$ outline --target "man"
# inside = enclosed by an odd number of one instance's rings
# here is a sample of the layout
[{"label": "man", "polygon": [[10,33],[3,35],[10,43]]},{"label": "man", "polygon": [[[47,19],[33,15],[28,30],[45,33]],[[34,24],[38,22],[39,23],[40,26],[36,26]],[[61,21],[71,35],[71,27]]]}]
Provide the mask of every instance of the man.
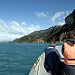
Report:
[{"label": "man", "polygon": [[60,68],[61,63],[60,62],[60,55],[58,51],[57,50],[56,48],[55,50],[55,45],[56,47],[55,43],[51,43],[50,47],[45,47],[44,52],[45,50],[45,64],[49,65],[48,66],[48,71],[46,70],[48,73],[50,70],[52,75],[57,75],[58,72]]}]

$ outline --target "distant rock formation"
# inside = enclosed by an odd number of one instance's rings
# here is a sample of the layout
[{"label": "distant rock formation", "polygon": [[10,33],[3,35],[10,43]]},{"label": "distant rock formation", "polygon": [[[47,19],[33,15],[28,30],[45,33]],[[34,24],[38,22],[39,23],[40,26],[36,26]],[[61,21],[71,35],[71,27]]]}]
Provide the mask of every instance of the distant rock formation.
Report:
[{"label": "distant rock formation", "polygon": [[75,24],[75,8],[74,11],[68,15],[65,19],[66,24],[70,25]]},{"label": "distant rock formation", "polygon": [[75,8],[74,11],[68,15],[65,19],[65,25],[63,27],[63,31],[65,32],[69,32],[69,31],[74,29],[75,27]]}]

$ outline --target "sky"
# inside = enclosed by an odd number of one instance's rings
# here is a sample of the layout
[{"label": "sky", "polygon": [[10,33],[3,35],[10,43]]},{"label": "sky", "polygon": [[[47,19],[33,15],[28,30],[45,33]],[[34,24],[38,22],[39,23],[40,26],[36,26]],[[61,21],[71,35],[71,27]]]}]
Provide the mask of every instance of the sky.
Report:
[{"label": "sky", "polygon": [[11,41],[17,38],[19,38],[23,36],[27,35],[35,31],[44,30],[56,25],[61,25],[65,24],[65,20],[64,20],[66,16],[72,12],[75,8],[75,0],[0,0],[0,42],[3,41]]}]

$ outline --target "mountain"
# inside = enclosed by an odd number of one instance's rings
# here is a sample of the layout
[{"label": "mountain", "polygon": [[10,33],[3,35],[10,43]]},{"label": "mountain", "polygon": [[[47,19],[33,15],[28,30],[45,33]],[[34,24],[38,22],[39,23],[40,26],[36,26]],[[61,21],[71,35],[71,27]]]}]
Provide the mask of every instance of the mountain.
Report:
[{"label": "mountain", "polygon": [[55,33],[56,34],[53,33],[52,37],[49,33],[49,36],[46,37],[48,37],[47,39],[48,43],[50,41],[51,43],[52,40],[56,42],[57,41],[63,41],[63,42],[67,40],[67,38],[68,32],[73,31],[75,34],[75,10],[74,8],[73,12],[68,15],[65,19],[65,23],[59,32]]},{"label": "mountain", "polygon": [[71,31],[75,32],[75,10],[74,8],[73,12],[68,15],[65,19],[65,24],[63,25],[56,25],[45,30],[36,31],[28,35],[22,37],[18,39],[16,39],[12,42],[23,43],[37,43],[41,41],[44,41],[45,43],[48,42],[61,42],[62,41],[63,42],[67,40],[67,36],[69,31]]}]

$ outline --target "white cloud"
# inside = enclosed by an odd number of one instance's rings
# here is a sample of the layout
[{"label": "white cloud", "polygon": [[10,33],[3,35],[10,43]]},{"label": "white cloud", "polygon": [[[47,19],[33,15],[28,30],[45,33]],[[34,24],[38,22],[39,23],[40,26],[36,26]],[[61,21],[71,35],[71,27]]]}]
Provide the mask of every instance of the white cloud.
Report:
[{"label": "white cloud", "polygon": [[48,16],[47,17],[48,11],[47,13],[41,12],[37,12],[34,14],[38,17],[43,18],[47,18]]},{"label": "white cloud", "polygon": [[15,34],[3,33],[5,32],[1,33],[0,34],[0,41],[11,41],[15,39],[15,38],[19,38],[23,36],[21,35]]},{"label": "white cloud", "polygon": [[26,22],[23,22],[20,24],[25,25],[26,25]]},{"label": "white cloud", "polygon": [[64,12],[59,11],[61,12],[57,12],[50,18],[50,22],[54,24],[56,24],[59,25],[57,24],[61,25],[65,24],[65,18],[72,12],[70,11],[62,11]]},{"label": "white cloud", "polygon": [[32,26],[28,27],[28,31],[31,33],[32,32],[40,29],[40,26],[38,25],[36,26],[32,24],[30,25]]},{"label": "white cloud", "polygon": [[[33,25],[33,24],[28,27],[23,26],[18,23],[19,22],[14,21],[6,22],[1,19],[0,20],[0,41],[8,41],[13,40],[17,38],[19,38],[23,36],[31,33],[31,32],[39,30],[40,26],[38,25]],[[22,23],[24,24],[23,21]]]},{"label": "white cloud", "polygon": [[52,16],[51,21],[51,22],[55,23],[55,20],[60,17],[60,16],[64,14],[64,12],[56,12],[54,16]]},{"label": "white cloud", "polygon": [[19,23],[15,21],[11,21],[10,24],[12,25],[19,26]]},{"label": "white cloud", "polygon": [[41,27],[38,25],[35,27],[38,29]]},{"label": "white cloud", "polygon": [[71,11],[67,11],[65,12],[67,16],[71,13]]},{"label": "white cloud", "polygon": [[64,25],[66,23],[62,22],[58,22],[59,25]]}]

